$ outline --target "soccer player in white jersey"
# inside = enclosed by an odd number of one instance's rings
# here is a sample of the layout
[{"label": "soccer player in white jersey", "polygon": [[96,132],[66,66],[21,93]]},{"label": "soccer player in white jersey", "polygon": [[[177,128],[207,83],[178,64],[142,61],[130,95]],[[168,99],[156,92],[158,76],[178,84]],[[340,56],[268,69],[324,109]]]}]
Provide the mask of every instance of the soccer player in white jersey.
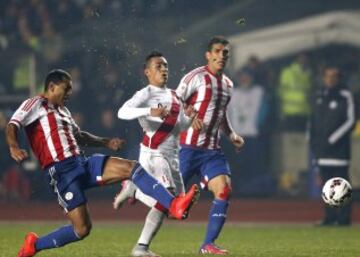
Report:
[{"label": "soccer player in white jersey", "polygon": [[230,100],[233,88],[233,82],[223,72],[229,57],[229,43],[224,37],[214,37],[209,42],[205,56],[207,61],[207,65],[195,69],[191,71],[183,77],[176,91],[178,96],[187,104],[193,106],[198,113],[198,119],[202,120],[201,126],[197,127],[193,126],[181,134],[180,139],[181,150],[180,151],[180,169],[185,185],[189,182],[190,178],[196,175],[202,178],[200,183],[203,188],[206,188],[212,192],[214,196],[213,204],[210,211],[206,235],[199,252],[203,254],[226,255],[228,251],[217,246],[214,243],[220,233],[225,222],[231,191],[230,175],[231,175],[228,163],[220,147],[219,142],[221,133],[225,133],[237,150],[243,146],[244,142],[243,138],[233,131],[226,114],[228,104]]},{"label": "soccer player in white jersey", "polygon": [[159,201],[170,214],[178,219],[182,219],[188,212],[196,197],[195,187],[183,196],[175,197],[161,184],[151,176],[135,161],[100,154],[96,154],[86,157],[81,154],[79,145],[106,147],[114,151],[119,150],[123,142],[120,138],[104,138],[95,136],[82,130],[77,126],[65,105],[72,92],[72,83],[71,76],[63,70],[53,70],[46,76],[44,91],[42,95],[25,100],[14,113],[7,127],[6,137],[11,157],[18,162],[22,162],[28,155],[26,151],[20,148],[17,137],[20,126],[24,127],[31,147],[40,164],[50,188],[53,192],[71,224],[62,227],[46,235],[39,237],[33,232],[27,234],[23,245],[19,252],[17,257],[31,257],[41,250],[56,248],[81,240],[89,234],[92,227],[85,194],[86,189],[93,187],[115,183],[130,178],[141,190]]},{"label": "soccer player in white jersey", "polygon": [[[140,90],[119,109],[118,116],[120,119],[131,120],[137,118],[145,134],[142,142],[140,145],[140,151],[139,162],[152,176],[161,182],[163,186],[176,195],[184,193],[184,185],[180,174],[178,154],[179,150],[179,136],[180,132],[187,129],[191,124],[196,114],[190,105],[186,108],[186,114],[181,101],[176,95],[175,91],[168,89],[166,85],[168,78],[168,63],[164,56],[159,52],[153,52],[146,57],[144,68],[144,72],[148,80],[149,85]],[[118,208],[122,201],[129,196],[134,196],[146,204],[151,207],[146,219],[145,224],[140,237],[132,252],[132,256],[159,256],[149,250],[149,246],[153,238],[160,227],[166,214],[163,207],[153,199],[145,195],[139,190],[135,186],[130,180],[124,186],[121,193],[114,199],[114,207]],[[123,198],[124,193],[127,197]]]}]

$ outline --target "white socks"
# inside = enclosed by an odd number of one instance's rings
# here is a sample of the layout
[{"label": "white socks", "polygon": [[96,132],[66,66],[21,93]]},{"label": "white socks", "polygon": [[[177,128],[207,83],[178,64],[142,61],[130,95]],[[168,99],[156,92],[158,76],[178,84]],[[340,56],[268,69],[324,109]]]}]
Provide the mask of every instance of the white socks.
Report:
[{"label": "white socks", "polygon": [[138,241],[138,244],[149,245],[161,226],[164,218],[165,218],[165,214],[154,207],[152,207],[147,216],[145,222],[144,226],[142,230],[141,235]]},{"label": "white socks", "polygon": [[151,208],[154,207],[157,202],[155,199],[145,194],[138,188],[137,187],[135,194],[135,198],[140,201],[146,205]]}]

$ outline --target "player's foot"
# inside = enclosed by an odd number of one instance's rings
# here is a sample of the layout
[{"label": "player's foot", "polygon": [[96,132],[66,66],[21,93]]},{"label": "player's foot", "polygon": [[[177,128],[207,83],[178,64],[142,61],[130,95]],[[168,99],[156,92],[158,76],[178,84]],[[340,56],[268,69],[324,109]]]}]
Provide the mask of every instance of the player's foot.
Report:
[{"label": "player's foot", "polygon": [[130,204],[134,204],[136,201],[135,197],[135,193],[137,188],[135,184],[131,181],[130,180],[126,180],[122,182],[122,188],[119,193],[115,196],[113,203],[113,208],[115,209],[119,209],[127,199]]},{"label": "player's foot", "polygon": [[201,247],[199,253],[202,254],[220,255],[228,255],[228,251],[217,246],[213,243],[208,243],[210,244],[206,244]]},{"label": "player's foot", "polygon": [[148,246],[142,245],[137,244],[133,249],[131,253],[132,256],[135,257],[161,257],[161,256],[153,252],[148,249]]},{"label": "player's foot", "polygon": [[186,194],[178,196],[172,201],[169,210],[170,217],[171,216],[176,219],[186,219],[188,215],[188,213],[190,209],[197,200],[198,200],[200,193],[198,186],[195,183]]},{"label": "player's foot", "polygon": [[18,254],[18,257],[30,257],[34,256],[36,252],[35,245],[36,241],[38,240],[38,236],[35,233],[31,232],[26,235],[24,243]]}]

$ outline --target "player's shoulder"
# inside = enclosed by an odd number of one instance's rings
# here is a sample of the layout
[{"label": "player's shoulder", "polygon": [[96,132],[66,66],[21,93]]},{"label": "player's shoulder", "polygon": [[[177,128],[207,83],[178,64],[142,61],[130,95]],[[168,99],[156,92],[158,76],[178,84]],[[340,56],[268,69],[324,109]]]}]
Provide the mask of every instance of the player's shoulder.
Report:
[{"label": "player's shoulder", "polygon": [[41,105],[45,99],[45,98],[39,95],[32,97],[25,99],[21,105],[21,109],[24,111],[28,111],[32,109],[37,106]]},{"label": "player's shoulder", "polygon": [[201,66],[192,70],[183,76],[183,80],[182,78],[183,83],[188,84],[197,78],[204,76],[206,73],[206,66]]},{"label": "player's shoulder", "polygon": [[150,97],[151,97],[152,92],[151,87],[149,84],[148,86],[144,87],[139,90],[135,92],[134,97],[137,98],[146,99]]},{"label": "player's shoulder", "polygon": [[227,85],[229,87],[233,87],[234,85],[233,81],[227,76],[228,75],[223,74],[223,79]]}]

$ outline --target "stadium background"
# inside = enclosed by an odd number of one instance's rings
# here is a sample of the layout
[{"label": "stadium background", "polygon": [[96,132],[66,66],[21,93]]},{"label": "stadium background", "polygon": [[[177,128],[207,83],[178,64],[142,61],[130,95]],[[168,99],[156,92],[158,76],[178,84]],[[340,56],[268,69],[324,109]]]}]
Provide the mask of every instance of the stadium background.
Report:
[{"label": "stadium background", "polygon": [[[139,143],[142,134],[137,122],[125,122],[117,120],[116,113],[120,105],[137,90],[145,85],[142,70],[143,57],[153,49],[161,50],[167,57],[170,67],[169,87],[175,88],[183,75],[191,69],[204,63],[204,53],[207,40],[214,35],[223,35],[235,41],[236,37],[274,26],[299,22],[314,16],[335,16],[323,29],[340,28],[349,31],[352,36],[340,41],[332,40],[315,43],[303,50],[301,42],[297,42],[291,51],[267,58],[260,58],[255,70],[259,83],[268,96],[267,114],[255,153],[261,153],[261,168],[246,166],[253,172],[248,172],[238,164],[242,154],[235,155],[227,141],[222,142],[233,169],[234,200],[230,212],[230,220],[241,221],[313,222],[321,218],[321,203],[314,170],[309,163],[309,152],[304,129],[288,130],[283,128],[278,94],[279,78],[282,69],[291,63],[300,52],[308,57],[312,77],[311,88],[315,89],[318,84],[321,69],[327,64],[336,64],[343,70],[344,85],[353,91],[358,102],[360,93],[360,47],[359,33],[360,21],[339,27],[347,13],[359,16],[360,2],[353,0],[346,1],[330,0],[305,1],[259,0],[225,1],[215,0],[186,1],[172,0],[136,1],[38,0],[25,1],[15,0],[1,0],[0,5],[0,145],[1,149],[0,176],[0,219],[8,220],[49,219],[62,219],[61,214],[47,190],[36,162],[32,159],[19,166],[10,159],[5,141],[4,129],[7,121],[17,105],[25,98],[40,91],[44,75],[52,68],[59,67],[70,71],[74,80],[74,94],[68,106],[82,128],[104,136],[117,135],[127,140],[126,146],[119,154],[123,157],[137,159]],[[111,201],[119,186],[114,186],[88,192],[95,219],[117,219],[119,214],[111,209]],[[359,194],[360,182],[360,132],[359,125],[353,134],[353,156],[351,174],[355,191],[354,222],[360,222]],[[227,72],[237,85],[240,71],[250,65],[247,59],[257,51],[240,55],[233,54]],[[121,220],[143,219],[146,208],[139,206],[126,208],[121,215]],[[205,220],[207,201],[201,201],[194,209],[192,220]],[[94,149],[86,149],[86,153],[92,153]],[[244,60],[242,64],[237,64],[237,60]],[[339,10],[344,16],[338,17]],[[202,200],[209,196],[205,193]]]}]

